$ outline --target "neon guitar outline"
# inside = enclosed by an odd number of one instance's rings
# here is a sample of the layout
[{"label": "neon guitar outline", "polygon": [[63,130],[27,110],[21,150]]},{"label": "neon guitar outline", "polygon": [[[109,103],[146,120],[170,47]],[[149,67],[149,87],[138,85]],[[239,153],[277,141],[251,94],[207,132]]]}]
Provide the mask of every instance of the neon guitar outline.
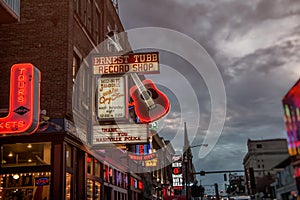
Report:
[{"label": "neon guitar outline", "polygon": [[136,73],[132,73],[130,74],[135,84],[135,85],[130,88],[130,95],[132,98],[134,102],[134,107],[136,114],[139,118],[141,123],[150,123],[159,119],[166,115],[170,110],[170,104],[168,99],[165,94],[158,90],[152,80],[148,79],[146,79],[142,81],[140,79]]},{"label": "neon guitar outline", "polygon": [[39,70],[30,63],[22,63],[18,64],[14,64],[11,68],[10,87],[9,108],[7,117],[0,118],[0,135],[25,134],[29,134],[34,132],[38,127],[39,122],[40,102],[40,86],[41,74]]}]

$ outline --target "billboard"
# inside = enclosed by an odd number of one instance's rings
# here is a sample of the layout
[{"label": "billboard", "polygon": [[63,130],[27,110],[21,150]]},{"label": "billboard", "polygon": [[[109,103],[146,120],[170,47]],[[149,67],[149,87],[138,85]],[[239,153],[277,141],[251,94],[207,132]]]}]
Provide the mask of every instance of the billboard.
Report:
[{"label": "billboard", "polygon": [[147,124],[119,124],[115,125],[103,125],[99,126],[99,125],[93,127],[93,134],[92,143],[93,145],[106,144],[116,144],[133,143],[131,144],[140,143],[147,143],[148,139],[148,135],[149,129]]},{"label": "billboard", "polygon": [[282,100],[284,112],[284,118],[286,129],[287,134],[288,150],[288,151],[291,157],[292,156],[300,155],[300,102],[300,80],[298,80],[298,81],[289,91]]}]

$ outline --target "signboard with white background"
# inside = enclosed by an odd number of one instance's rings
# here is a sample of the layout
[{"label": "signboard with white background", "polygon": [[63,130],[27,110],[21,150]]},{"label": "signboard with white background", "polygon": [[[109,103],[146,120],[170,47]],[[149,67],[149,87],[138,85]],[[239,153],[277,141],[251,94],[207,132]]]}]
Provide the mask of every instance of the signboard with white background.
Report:
[{"label": "signboard with white background", "polygon": [[127,103],[127,79],[124,75],[120,77],[104,77],[98,78],[97,83],[98,83],[97,88],[98,93],[97,94],[97,116],[99,120],[107,120],[112,119],[127,118],[128,114]]},{"label": "signboard with white background", "polygon": [[104,144],[112,144],[112,143],[116,144],[133,143],[133,144],[138,143],[147,143],[149,129],[147,124],[119,124],[115,125],[102,125],[98,126],[98,125],[93,127],[93,136],[92,143],[93,145]]},{"label": "signboard with white background", "polygon": [[172,165],[172,172],[173,184],[173,188],[176,189],[181,189],[183,188],[183,184],[182,167],[182,163],[181,156],[177,155],[176,155],[174,156],[173,156],[172,160],[176,162],[173,162]]}]

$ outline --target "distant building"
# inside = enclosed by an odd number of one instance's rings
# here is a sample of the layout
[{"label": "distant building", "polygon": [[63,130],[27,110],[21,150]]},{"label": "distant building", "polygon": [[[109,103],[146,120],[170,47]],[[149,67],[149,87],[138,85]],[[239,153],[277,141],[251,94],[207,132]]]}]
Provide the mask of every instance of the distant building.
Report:
[{"label": "distant building", "polygon": [[[246,179],[246,185],[248,193],[252,195],[262,192],[266,194],[269,192],[267,188],[268,188],[270,184],[274,182],[276,176],[276,172],[273,168],[288,157],[287,143],[285,139],[276,139],[258,140],[254,140],[248,139],[247,145],[248,147],[248,151],[243,160],[243,164],[245,169]],[[251,169],[254,173],[251,177]]]}]

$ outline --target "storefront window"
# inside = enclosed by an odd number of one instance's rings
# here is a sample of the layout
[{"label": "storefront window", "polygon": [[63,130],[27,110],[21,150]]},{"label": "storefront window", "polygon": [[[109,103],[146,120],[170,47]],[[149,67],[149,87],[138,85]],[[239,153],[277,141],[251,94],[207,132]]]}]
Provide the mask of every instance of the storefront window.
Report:
[{"label": "storefront window", "polygon": [[95,159],[94,158],[95,168],[95,174],[93,174],[97,177],[100,177],[101,175],[101,166],[100,162]]},{"label": "storefront window", "polygon": [[89,156],[87,158],[87,173],[89,174],[93,174],[93,157]]},{"label": "storefront window", "polygon": [[66,198],[64,199],[69,200],[71,199],[71,174],[70,173],[66,173]]},{"label": "storefront window", "polygon": [[42,143],[24,143],[8,144],[4,144],[1,148],[2,159],[1,163],[1,167],[10,167],[29,166],[46,165],[50,165],[51,163],[51,142],[46,142]]},{"label": "storefront window", "polygon": [[72,149],[70,145],[66,145],[66,166],[70,168],[72,167]]},{"label": "storefront window", "polygon": [[100,198],[101,196],[101,183],[97,182],[95,182],[95,198],[93,199],[98,200],[102,199]]},{"label": "storefront window", "polygon": [[50,176],[51,176],[50,172],[41,172],[37,173],[26,173],[10,174],[6,174],[0,175],[0,199],[43,199],[48,200],[50,196]]},{"label": "storefront window", "polygon": [[92,200],[93,198],[93,181],[88,179],[87,180],[87,200]]}]

